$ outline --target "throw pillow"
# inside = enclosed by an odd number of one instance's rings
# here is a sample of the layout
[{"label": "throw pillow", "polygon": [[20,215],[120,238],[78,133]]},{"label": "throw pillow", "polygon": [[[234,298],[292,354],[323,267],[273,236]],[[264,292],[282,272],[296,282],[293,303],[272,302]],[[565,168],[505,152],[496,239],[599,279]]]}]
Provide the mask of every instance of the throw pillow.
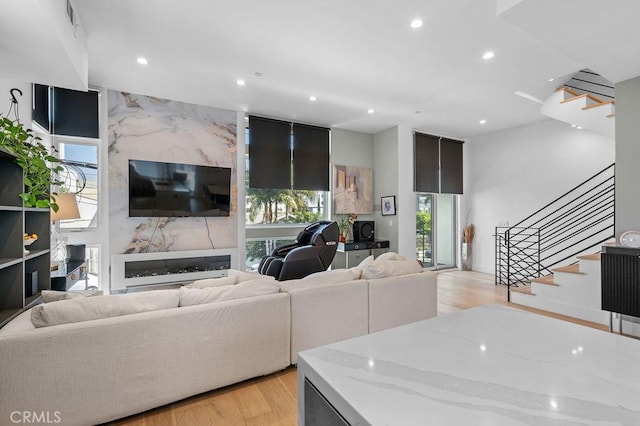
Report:
[{"label": "throw pillow", "polygon": [[187,306],[211,303],[223,301],[257,296],[275,293],[279,293],[279,287],[274,280],[257,279],[241,282],[235,285],[230,285],[218,287],[192,288],[181,287],[179,291],[180,297],[180,306]]},{"label": "throw pillow", "polygon": [[386,252],[377,257],[375,260],[376,261],[397,260],[406,260],[406,257],[397,253],[393,252]]},{"label": "throw pillow", "polygon": [[238,283],[250,280],[260,279],[275,280],[275,277],[266,275],[261,275],[256,273],[252,273],[231,269],[228,272],[228,276],[230,277],[234,276],[237,277],[237,281]]},{"label": "throw pillow", "polygon": [[365,267],[362,274],[362,278],[367,280],[415,273],[419,273],[423,271],[422,266],[414,259],[409,260],[390,260],[378,262],[373,262]]},{"label": "throw pillow", "polygon": [[213,278],[197,280],[190,284],[184,287],[200,288],[213,287],[218,287],[228,285],[235,285],[237,282],[237,276],[226,276],[228,277]]},{"label": "throw pillow", "polygon": [[93,320],[151,311],[178,307],[179,301],[179,293],[175,290],[153,290],[132,294],[110,295],[91,297],[83,297],[35,306],[31,311],[31,321],[36,328],[55,325]]},{"label": "throw pillow", "polygon": [[49,303],[64,300],[86,297],[99,296],[103,295],[103,291],[95,291],[91,290],[85,291],[65,291],[45,290],[41,290],[41,296],[44,303]]},{"label": "throw pillow", "polygon": [[362,272],[367,265],[373,262],[374,262],[374,257],[375,256],[371,255],[361,261],[357,266],[348,269],[353,273],[354,279],[357,279],[355,280],[362,278]]}]

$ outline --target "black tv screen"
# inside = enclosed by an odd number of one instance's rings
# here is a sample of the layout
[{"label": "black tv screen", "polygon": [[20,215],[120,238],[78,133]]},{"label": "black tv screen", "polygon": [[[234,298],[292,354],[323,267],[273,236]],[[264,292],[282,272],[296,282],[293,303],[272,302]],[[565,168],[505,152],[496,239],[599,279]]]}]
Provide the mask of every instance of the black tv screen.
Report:
[{"label": "black tv screen", "polygon": [[129,217],[189,217],[193,216],[208,217],[222,217],[230,215],[231,168],[137,160],[130,159],[129,164]]}]

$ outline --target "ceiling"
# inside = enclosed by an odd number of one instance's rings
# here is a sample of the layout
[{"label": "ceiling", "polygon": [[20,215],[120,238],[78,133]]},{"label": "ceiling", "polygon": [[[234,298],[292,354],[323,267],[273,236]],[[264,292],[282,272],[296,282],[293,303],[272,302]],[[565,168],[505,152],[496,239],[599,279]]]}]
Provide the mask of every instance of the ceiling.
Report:
[{"label": "ceiling", "polygon": [[[88,84],[97,86],[296,121],[371,133],[399,125],[462,139],[543,119],[539,104],[514,94],[517,90],[543,100],[560,83],[582,68],[590,68],[615,82],[640,75],[640,27],[633,21],[640,17],[640,3],[636,0],[406,0],[397,3],[386,0],[328,0],[312,2],[303,0],[255,0],[233,1],[205,0],[72,0],[87,40]],[[409,22],[417,16],[425,22],[421,28],[412,29]],[[482,60],[483,53],[490,50],[496,53],[492,60]],[[138,56],[147,57],[149,65],[135,63]],[[236,84],[238,78],[246,81],[244,87]],[[0,59],[5,46],[0,41]]]}]

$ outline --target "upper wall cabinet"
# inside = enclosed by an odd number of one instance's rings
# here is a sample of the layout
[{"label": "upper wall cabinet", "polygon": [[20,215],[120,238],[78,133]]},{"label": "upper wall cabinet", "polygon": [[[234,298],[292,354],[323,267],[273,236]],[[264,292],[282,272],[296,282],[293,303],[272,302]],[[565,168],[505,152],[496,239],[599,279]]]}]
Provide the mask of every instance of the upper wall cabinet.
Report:
[{"label": "upper wall cabinet", "polygon": [[52,134],[60,135],[95,138],[99,138],[98,117],[98,92],[90,90],[86,92],[34,84],[33,93],[32,120]]}]

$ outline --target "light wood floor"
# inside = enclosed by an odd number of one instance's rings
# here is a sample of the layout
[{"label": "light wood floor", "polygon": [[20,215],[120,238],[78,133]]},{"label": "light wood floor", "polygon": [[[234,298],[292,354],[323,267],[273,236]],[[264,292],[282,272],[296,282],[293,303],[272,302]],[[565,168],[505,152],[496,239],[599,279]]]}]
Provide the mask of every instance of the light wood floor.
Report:
[{"label": "light wood floor", "polygon": [[[263,377],[250,380],[224,388],[212,391],[114,422],[111,424],[133,426],[152,426],[261,425],[288,425],[295,426],[297,422],[297,379],[295,367],[290,367],[285,370]],[[493,276],[475,272],[452,271],[438,273],[438,315],[444,315],[484,304],[499,303],[605,330],[607,327],[559,315],[507,303],[506,287],[494,285]]]}]

